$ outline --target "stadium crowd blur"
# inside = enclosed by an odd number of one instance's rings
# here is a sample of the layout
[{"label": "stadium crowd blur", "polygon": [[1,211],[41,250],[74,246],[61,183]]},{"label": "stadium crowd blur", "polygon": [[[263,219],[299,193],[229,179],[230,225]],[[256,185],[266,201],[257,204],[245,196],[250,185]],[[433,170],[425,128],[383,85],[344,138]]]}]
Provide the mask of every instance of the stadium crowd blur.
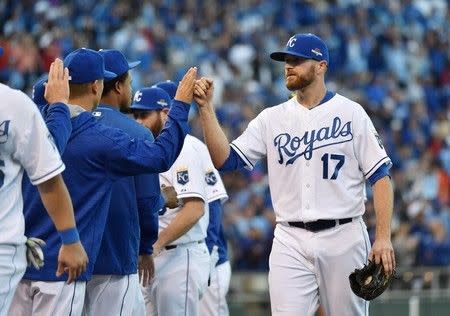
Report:
[{"label": "stadium crowd blur", "polygon": [[[313,32],[319,34],[329,45],[330,59],[327,80],[329,88],[360,102],[373,120],[393,161],[391,174],[395,184],[395,212],[393,222],[393,238],[398,265],[405,266],[428,265],[437,266],[450,265],[450,41],[450,1],[440,0],[338,0],[334,1],[252,0],[227,1],[211,0],[100,1],[84,0],[64,1],[0,0],[1,45],[6,51],[0,59],[0,81],[29,93],[33,83],[49,66],[54,57],[62,56],[79,47],[120,49],[131,60],[142,60],[142,65],[133,72],[133,89],[167,79],[178,80],[188,66],[197,65],[201,73],[215,79],[215,103],[220,121],[232,141],[263,108],[288,100],[289,94],[284,85],[283,65],[269,60],[269,52],[279,48],[296,32]],[[254,170],[228,173],[222,175],[231,199],[225,206],[225,228],[230,244],[233,270],[267,270],[275,220],[269,194],[265,164],[261,162]],[[375,218],[372,203],[367,202],[366,222],[373,239]],[[191,114],[192,134],[201,137],[201,127],[194,110]]]}]

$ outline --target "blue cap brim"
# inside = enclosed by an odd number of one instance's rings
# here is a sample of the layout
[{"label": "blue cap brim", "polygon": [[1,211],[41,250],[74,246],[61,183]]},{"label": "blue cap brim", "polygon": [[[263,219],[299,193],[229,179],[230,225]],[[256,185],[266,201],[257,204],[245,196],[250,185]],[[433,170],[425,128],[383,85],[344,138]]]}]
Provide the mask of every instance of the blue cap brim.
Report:
[{"label": "blue cap brim", "polygon": [[140,63],[141,65],[141,61],[136,61],[132,62],[128,62],[129,69],[130,69],[137,67]]},{"label": "blue cap brim", "polygon": [[154,110],[159,110],[162,108],[158,107],[154,107],[148,106],[137,104],[132,104],[130,107],[131,110],[145,110],[149,111]]},{"label": "blue cap brim", "polygon": [[309,59],[314,59],[310,57],[312,56],[307,56],[299,53],[284,51],[277,51],[279,52],[274,52],[270,54],[270,58],[276,61],[279,61],[284,62],[287,55]]},{"label": "blue cap brim", "polygon": [[108,80],[116,78],[118,76],[114,73],[106,70],[104,72],[104,80]]}]

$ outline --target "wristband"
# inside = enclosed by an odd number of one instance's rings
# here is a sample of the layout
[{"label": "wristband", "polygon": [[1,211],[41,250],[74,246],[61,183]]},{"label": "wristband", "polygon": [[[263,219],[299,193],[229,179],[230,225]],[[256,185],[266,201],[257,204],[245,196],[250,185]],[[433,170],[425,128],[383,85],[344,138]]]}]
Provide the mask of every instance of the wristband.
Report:
[{"label": "wristband", "polygon": [[62,231],[58,231],[60,237],[62,241],[62,244],[72,244],[80,241],[79,235],[78,231],[76,227],[74,227]]}]

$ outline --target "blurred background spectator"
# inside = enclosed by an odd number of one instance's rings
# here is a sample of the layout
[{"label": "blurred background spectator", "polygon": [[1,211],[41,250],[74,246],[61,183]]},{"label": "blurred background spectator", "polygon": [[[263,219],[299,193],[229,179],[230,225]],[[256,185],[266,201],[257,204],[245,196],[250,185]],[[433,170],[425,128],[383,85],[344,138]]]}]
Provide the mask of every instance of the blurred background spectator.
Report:
[{"label": "blurred background spectator", "polygon": [[[281,47],[294,33],[307,32],[317,33],[327,42],[330,52],[330,64],[327,79],[329,88],[360,102],[372,118],[394,163],[391,174],[395,184],[395,212],[393,222],[393,238],[399,265],[450,265],[450,57],[450,17],[449,2],[444,0],[342,0],[326,1],[276,0],[202,1],[190,0],[118,1],[0,0],[1,45],[6,51],[0,58],[0,81],[29,93],[33,83],[42,73],[47,72],[51,61],[79,47],[120,49],[131,60],[141,60],[143,64],[132,73],[134,89],[167,79],[179,80],[186,68],[192,65],[198,66],[202,75],[211,76],[215,81],[215,102],[219,118],[230,140],[234,139],[261,110],[287,100],[290,92],[284,87],[283,65],[269,61],[269,53]],[[224,174],[224,180],[230,196],[225,212],[225,230],[230,242],[234,270],[266,270],[275,221],[267,183],[266,166],[262,161],[254,170]],[[371,237],[374,233],[374,212],[372,202],[367,203],[366,221]],[[191,120],[193,134],[201,137],[201,128],[194,109]]]}]

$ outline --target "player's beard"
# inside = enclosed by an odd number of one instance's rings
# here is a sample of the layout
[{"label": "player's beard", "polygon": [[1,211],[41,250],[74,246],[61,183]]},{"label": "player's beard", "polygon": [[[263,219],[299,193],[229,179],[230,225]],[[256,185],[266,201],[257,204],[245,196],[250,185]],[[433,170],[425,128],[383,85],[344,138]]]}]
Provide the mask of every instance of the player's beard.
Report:
[{"label": "player's beard", "polygon": [[315,74],[314,67],[312,64],[309,69],[304,75],[300,75],[295,73],[290,73],[286,74],[285,80],[286,86],[290,91],[295,91],[302,90],[309,86],[315,79]]},{"label": "player's beard", "polygon": [[159,135],[164,127],[164,123],[165,123],[162,116],[162,111],[158,111],[158,118],[156,122],[155,121],[155,126],[154,131],[158,133],[154,135]]}]

